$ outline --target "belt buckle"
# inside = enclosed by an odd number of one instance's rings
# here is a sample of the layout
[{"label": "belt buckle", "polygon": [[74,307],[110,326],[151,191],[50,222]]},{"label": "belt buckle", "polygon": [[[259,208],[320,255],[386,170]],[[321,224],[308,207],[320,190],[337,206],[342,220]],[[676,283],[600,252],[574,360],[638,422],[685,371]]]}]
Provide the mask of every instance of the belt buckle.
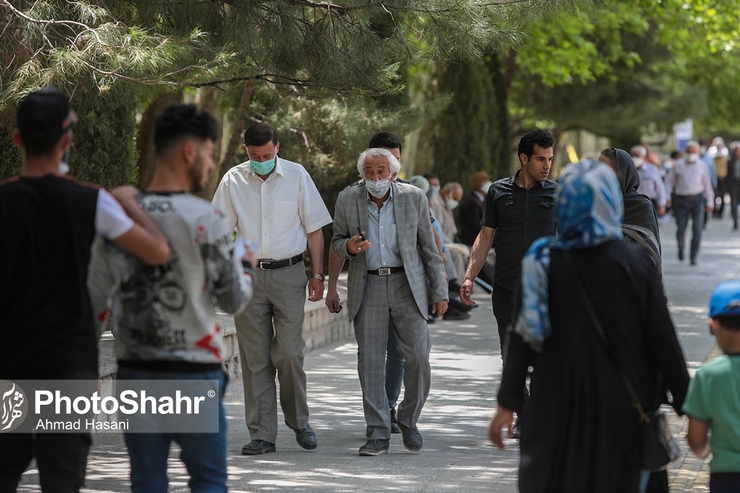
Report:
[{"label": "belt buckle", "polygon": [[391,275],[391,268],[389,267],[385,267],[383,268],[379,268],[378,271],[378,275],[382,276],[386,276]]},{"label": "belt buckle", "polygon": [[259,260],[259,268],[262,270],[268,270],[264,267],[269,265],[271,262],[267,261]]}]

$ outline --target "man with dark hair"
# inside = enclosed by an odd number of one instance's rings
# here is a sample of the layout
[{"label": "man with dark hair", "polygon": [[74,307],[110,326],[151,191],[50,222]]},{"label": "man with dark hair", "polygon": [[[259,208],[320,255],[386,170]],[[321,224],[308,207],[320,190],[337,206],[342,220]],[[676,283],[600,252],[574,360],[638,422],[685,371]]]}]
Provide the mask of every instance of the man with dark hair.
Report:
[{"label": "man with dark hair", "polygon": [[554,139],[550,133],[542,130],[533,130],[523,135],[518,146],[520,168],[514,176],[496,181],[488,190],[485,201],[485,206],[480,232],[475,240],[460,294],[461,300],[469,305],[474,280],[486,259],[490,248],[494,245],[496,257],[492,298],[493,312],[497,322],[501,352],[506,343],[506,328],[511,321],[513,291],[521,272],[521,261],[528,247],[538,238],[555,234],[555,219],[554,202],[557,183],[547,179],[552,164]]},{"label": "man with dark hair", "polygon": [[[0,182],[0,301],[0,333],[3,341],[0,351],[0,380],[36,379],[96,380],[98,375],[97,337],[86,283],[91,246],[96,235],[106,238],[149,264],[158,265],[166,262],[170,252],[166,239],[148,217],[141,211],[133,198],[131,187],[113,191],[120,204],[108,192],[96,186],[81,183],[60,174],[60,169],[72,143],[72,126],[75,116],[65,95],[55,88],[45,88],[28,94],[17,109],[17,128],[12,139],[23,155],[21,175]],[[37,433],[33,434],[17,433],[0,434],[0,491],[15,491],[19,480],[32,458],[36,457],[42,491],[78,491],[84,484],[86,461],[91,439],[88,433]]]},{"label": "man with dark hair", "polygon": [[[512,299],[514,289],[521,275],[521,262],[529,246],[537,239],[556,234],[555,198],[557,183],[548,179],[554,156],[554,138],[550,133],[542,130],[533,130],[523,135],[518,146],[520,168],[514,176],[496,181],[489,189],[485,201],[485,208],[480,231],[474,243],[464,280],[460,290],[460,297],[463,302],[472,304],[471,295],[474,281],[486,260],[489,250],[493,245],[496,254],[492,298],[493,312],[496,319],[502,358],[504,357],[507,338],[507,327],[512,321]],[[515,437],[519,434],[517,418]],[[526,399],[527,393],[526,387],[523,391]]]},{"label": "man with dark hair", "polygon": [[286,423],[295,432],[297,444],[311,451],[317,444],[315,433],[310,426],[306,392],[306,377],[303,367],[305,343],[302,333],[307,282],[303,258],[307,243],[310,252],[313,273],[308,283],[308,297],[310,301],[320,301],[323,296],[323,227],[331,222],[331,218],[313,181],[302,165],[277,157],[280,146],[276,130],[270,125],[262,123],[251,126],[246,131],[244,137],[249,160],[229,170],[222,179],[212,202],[224,211],[232,229],[236,228],[239,234],[257,245],[258,264],[255,273],[255,289],[253,298],[247,309],[235,318],[243,376],[246,421],[252,441],[241,449],[244,455],[258,455],[274,451],[278,428],[275,376],[276,370],[280,384],[280,401]]},{"label": "man with dark hair", "polygon": [[210,380],[218,383],[218,411],[213,417],[219,425],[215,433],[196,433],[184,429],[174,433],[144,433],[138,430],[123,433],[131,464],[132,492],[168,491],[167,462],[171,442],[175,441],[181,448],[180,456],[191,477],[189,485],[193,491],[226,491],[227,430],[223,400],[227,378],[222,366],[224,347],[212,300],[216,300],[222,310],[232,314],[243,310],[251,295],[251,266],[256,258],[248,252],[242,264],[232,241],[232,231],[224,215],[209,202],[188,193],[204,189],[215,166],[212,157],[213,145],[220,135],[218,123],[211,115],[191,105],[178,104],[165,109],[155,120],[154,138],[156,154],[156,167],[152,181],[145,192],[139,196],[140,204],[167,236],[173,252],[167,264],[157,268],[147,266],[123,252],[109,241],[95,241],[88,283],[97,320],[102,323],[111,312],[111,326],[115,334],[118,363],[117,380]]},{"label": "man with dark hair", "polygon": [[371,138],[369,144],[368,148],[384,148],[389,150],[392,149],[398,149],[399,154],[401,153],[403,148],[402,141],[395,135],[389,132],[378,132]]}]

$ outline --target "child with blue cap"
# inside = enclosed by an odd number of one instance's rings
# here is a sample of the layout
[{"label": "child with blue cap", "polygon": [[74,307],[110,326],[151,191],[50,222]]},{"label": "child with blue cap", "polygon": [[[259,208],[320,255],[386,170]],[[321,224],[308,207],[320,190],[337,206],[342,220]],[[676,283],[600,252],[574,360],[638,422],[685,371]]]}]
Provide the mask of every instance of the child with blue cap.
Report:
[{"label": "child with blue cap", "polygon": [[682,410],[689,416],[688,442],[693,452],[700,458],[708,457],[710,450],[713,456],[710,465],[710,493],[740,492],[740,281],[729,281],[719,285],[712,294],[709,305],[709,326],[724,354],[701,367],[690,384]]}]

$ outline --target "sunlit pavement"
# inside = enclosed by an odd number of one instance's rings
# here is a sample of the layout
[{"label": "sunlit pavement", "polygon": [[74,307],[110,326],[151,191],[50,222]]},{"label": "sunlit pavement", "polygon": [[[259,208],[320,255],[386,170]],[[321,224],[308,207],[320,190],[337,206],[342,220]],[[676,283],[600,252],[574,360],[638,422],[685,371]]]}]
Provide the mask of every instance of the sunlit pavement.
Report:
[{"label": "sunlit pavement", "polygon": [[[227,399],[227,412],[229,416],[229,489],[233,492],[277,492],[281,491],[334,492],[393,491],[434,492],[516,492],[518,449],[516,441],[506,441],[507,449],[499,452],[487,441],[486,432],[501,371],[496,327],[491,312],[490,297],[477,288],[474,299],[482,306],[463,322],[437,322],[431,326],[433,379],[431,392],[418,426],[424,438],[424,449],[416,454],[403,448],[401,435],[393,435],[388,456],[358,457],[358,449],[365,441],[360,388],[356,372],[356,342],[350,339],[307,354],[306,358],[311,424],[317,434],[319,446],[315,451],[305,451],[296,444],[293,432],[282,424],[277,441],[277,453],[254,457],[241,456],[240,448],[249,441],[243,417],[242,386],[238,379],[230,384]],[[707,331],[707,300],[714,286],[725,279],[740,279],[740,234],[730,232],[731,220],[709,222],[696,267],[677,260],[675,225],[671,217],[661,220],[665,284],[675,324],[691,370],[697,369],[714,349],[714,341]],[[129,491],[127,455],[120,435],[98,434],[89,459],[86,491],[105,492]],[[708,463],[694,459],[681,435],[682,457],[668,470],[673,492],[706,492],[708,479]],[[177,458],[179,452],[173,447],[169,467],[170,491],[188,491],[186,471]],[[37,470],[31,468],[24,476],[20,491],[39,491]],[[679,434],[685,434],[686,420],[673,415],[670,423]]]}]

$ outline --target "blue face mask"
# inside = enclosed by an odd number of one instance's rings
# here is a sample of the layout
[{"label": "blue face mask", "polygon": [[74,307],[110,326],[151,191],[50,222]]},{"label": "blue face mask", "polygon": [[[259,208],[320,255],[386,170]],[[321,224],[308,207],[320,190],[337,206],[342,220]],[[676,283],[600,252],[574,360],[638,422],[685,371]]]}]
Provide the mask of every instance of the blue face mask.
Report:
[{"label": "blue face mask", "polygon": [[256,173],[260,175],[267,175],[272,171],[275,166],[275,157],[266,161],[262,162],[255,161],[250,159],[250,165],[252,170]]}]

